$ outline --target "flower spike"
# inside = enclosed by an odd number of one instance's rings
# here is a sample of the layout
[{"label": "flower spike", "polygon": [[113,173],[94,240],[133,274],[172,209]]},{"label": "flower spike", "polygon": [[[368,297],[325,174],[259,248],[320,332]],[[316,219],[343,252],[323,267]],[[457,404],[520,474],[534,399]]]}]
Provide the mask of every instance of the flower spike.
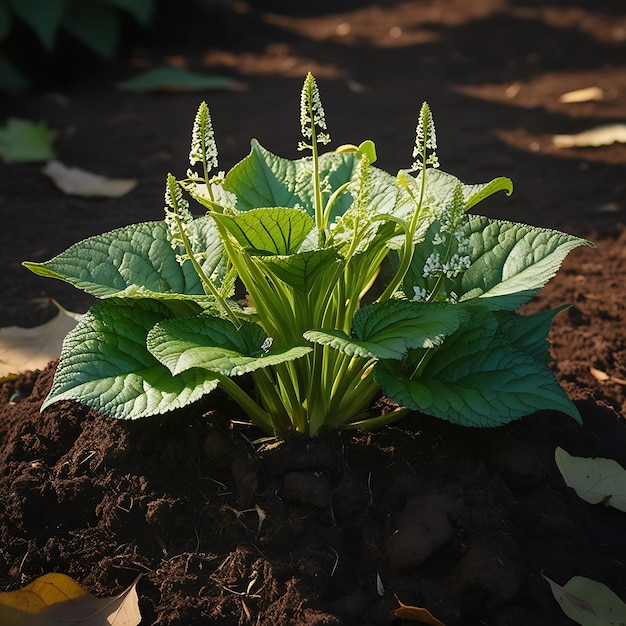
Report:
[{"label": "flower spike", "polygon": [[[315,131],[326,131],[327,127],[325,119],[325,115],[317,85],[314,76],[309,72],[305,80],[301,94],[301,131],[304,138],[311,140]],[[315,132],[316,140],[325,145],[330,142],[330,135],[326,132]]]},{"label": "flower spike", "polygon": [[416,129],[416,140],[412,155],[415,160],[412,166],[413,171],[420,171],[429,166],[436,168],[440,167],[436,151],[437,147],[435,127],[431,110],[428,104],[425,101],[422,105]]},{"label": "flower spike", "polygon": [[210,113],[207,104],[203,101],[200,105],[195,118],[192,133],[192,141],[189,156],[189,161],[192,166],[201,161],[205,166],[207,171],[217,167],[218,163],[217,157],[218,155]]}]

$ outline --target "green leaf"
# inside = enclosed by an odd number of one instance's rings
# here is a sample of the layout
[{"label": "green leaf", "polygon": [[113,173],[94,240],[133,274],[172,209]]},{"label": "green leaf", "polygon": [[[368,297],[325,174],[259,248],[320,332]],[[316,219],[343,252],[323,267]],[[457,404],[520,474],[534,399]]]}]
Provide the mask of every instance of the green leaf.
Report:
[{"label": "green leaf", "polygon": [[555,275],[565,257],[571,250],[583,245],[594,247],[591,242],[558,231],[477,216],[471,216],[465,227],[465,233],[470,239],[470,257],[472,264],[468,270],[464,272],[461,284],[461,294],[463,299],[471,297],[489,297],[519,293],[530,293],[543,287],[547,281]]},{"label": "green leaf", "polygon": [[[27,268],[39,275],[63,280],[97,297],[123,296],[128,297],[151,297],[171,295],[181,295],[196,296],[205,294],[201,282],[191,264],[187,262],[181,267],[169,242],[167,226],[163,221],[139,223],[86,239],[72,246],[63,253],[44,263],[24,262]],[[209,276],[217,269],[223,258],[223,249],[214,223],[210,218],[204,217],[193,221],[189,226],[190,231],[196,235],[199,249],[205,249],[208,255],[202,267]]]},{"label": "green leaf", "polygon": [[148,335],[148,347],[152,354],[175,375],[193,368],[202,368],[227,376],[236,376],[262,368],[298,358],[310,352],[311,348],[304,346],[289,348],[277,348],[264,350],[268,337],[258,324],[245,322],[238,329],[228,320],[205,315],[192,318],[165,320],[154,327]]},{"label": "green leaf", "polygon": [[589,458],[572,456],[559,446],[555,452],[555,460],[558,468],[568,486],[574,489],[579,497],[589,503],[594,504],[600,503],[617,509],[626,512],[626,470],[613,459],[603,458]]},{"label": "green leaf", "polygon": [[339,262],[339,257],[335,250],[331,248],[314,250],[287,256],[274,256],[262,258],[262,264],[268,271],[293,288],[301,292],[312,294],[319,282],[324,282],[328,275],[327,272],[332,271],[332,266]]},{"label": "green leaf", "polygon": [[24,88],[29,84],[28,80],[12,62],[0,51],[0,91],[18,91]]},{"label": "green leaf", "polygon": [[484,427],[501,425],[543,409],[558,410],[581,422],[578,410],[558,383],[549,368],[509,343],[499,331],[497,320],[487,308],[469,308],[469,321],[447,339],[442,346],[432,352],[419,378],[411,379],[416,363],[404,364],[392,361],[378,362],[375,371],[375,379],[387,395],[402,405],[460,425]]},{"label": "green leaf", "polygon": [[[50,393],[43,403],[42,410],[54,403],[63,400],[75,400],[115,418],[133,419],[162,413],[185,406],[199,399],[217,386],[218,380],[202,370],[190,370],[175,376],[147,351],[146,340],[149,331],[156,324],[174,314],[164,303],[146,299],[136,300],[107,299],[96,304],[66,337]],[[198,313],[198,307],[188,302],[186,315]]]},{"label": "green leaf", "polygon": [[36,123],[11,117],[4,128],[0,128],[0,155],[5,162],[10,163],[43,162],[54,158],[53,143],[54,134],[50,131],[44,122]]},{"label": "green leaf", "polygon": [[148,70],[118,85],[120,89],[135,92],[189,92],[211,90],[241,90],[244,86],[239,82],[224,76],[204,74],[197,73],[183,68],[165,67],[161,67]]},{"label": "green leaf", "polygon": [[11,12],[8,7],[8,3],[4,2],[0,2],[0,41],[6,38],[9,34],[11,30],[12,24],[12,17]]},{"label": "green leaf", "polygon": [[626,622],[626,603],[610,589],[603,584],[588,578],[579,576],[573,577],[562,587],[542,573],[543,577],[550,585],[553,594],[565,614],[572,620],[583,626],[620,626]]},{"label": "green leaf", "polygon": [[307,235],[314,227],[313,219],[303,210],[287,208],[262,208],[235,215],[213,214],[213,218],[228,231],[241,247],[249,253],[257,255],[289,255],[297,252]]},{"label": "green leaf", "polygon": [[493,312],[499,324],[499,330],[505,334],[509,343],[516,348],[542,363],[549,364],[552,360],[549,350],[550,345],[548,340],[548,336],[554,319],[558,313],[569,308],[569,305],[563,305],[554,309],[529,315],[521,315],[508,311],[499,311]]},{"label": "green leaf", "polygon": [[154,14],[154,0],[107,0],[108,3],[117,7],[129,13],[140,23],[146,25]]},{"label": "green leaf", "polygon": [[455,331],[466,316],[465,311],[460,307],[443,303],[427,303],[397,300],[390,300],[379,304],[366,306],[358,310],[353,319],[353,338],[349,337],[344,333],[335,329],[307,331],[304,335],[306,339],[324,345],[328,345],[350,356],[383,359],[402,359],[410,348],[431,348],[441,344],[445,336]]},{"label": "green leaf", "polygon": [[101,57],[111,57],[117,48],[120,32],[120,21],[115,9],[109,5],[98,2],[85,2],[81,0],[73,0],[68,3],[63,15],[62,26],[84,45]]},{"label": "green leaf", "polygon": [[13,11],[34,31],[44,48],[49,51],[53,49],[55,43],[57,32],[61,22],[65,8],[66,0],[11,0],[10,4]]}]

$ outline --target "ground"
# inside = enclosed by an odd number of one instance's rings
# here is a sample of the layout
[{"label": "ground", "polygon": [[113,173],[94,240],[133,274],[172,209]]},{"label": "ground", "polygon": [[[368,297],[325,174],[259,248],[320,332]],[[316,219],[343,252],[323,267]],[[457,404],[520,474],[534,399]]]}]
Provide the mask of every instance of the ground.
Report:
[{"label": "ground", "polygon": [[[583,426],[560,414],[544,411],[497,430],[468,430],[418,414],[377,432],[342,432],[310,441],[294,438],[258,449],[248,443],[257,433],[228,424],[234,410],[219,394],[185,411],[132,423],[116,421],[71,403],[59,403],[40,413],[56,363],[0,387],[0,590],[16,589],[47,572],[66,572],[96,596],[116,595],[141,574],[137,589],[144,624],[391,625],[398,602],[425,607],[445,624],[556,625],[572,623],[559,608],[541,571],[563,585],[573,576],[589,576],[623,595],[626,584],[624,514],[613,508],[585,503],[565,486],[553,459],[557,445],[574,455],[611,457],[626,467],[624,279],[626,272],[626,146],[556,149],[551,136],[621,121],[626,105],[626,12],[620,2],[489,0],[463,0],[292,3],[275,0],[195,13],[169,10],[154,32],[127,44],[119,60],[106,66],[85,58],[63,67],[53,66],[54,76],[38,88],[2,101],[2,115],[45,121],[58,132],[56,147],[61,161],[110,176],[138,178],[138,187],[124,199],[98,200],[64,196],[33,166],[0,165],[1,246],[0,325],[35,326],[51,315],[50,297],[72,310],[86,311],[92,300],[67,285],[33,276],[19,264],[22,260],[45,261],[80,239],[134,222],[161,218],[165,174],[186,172],[190,125],[200,99],[209,100],[224,170],[246,155],[251,136],[278,155],[297,156],[299,87],[307,70],[316,73],[335,145],[374,139],[381,167],[391,172],[410,164],[417,112],[425,99],[435,111],[441,166],[470,184],[508,175],[516,186],[510,199],[501,194],[479,207],[482,214],[566,231],[593,240],[598,248],[577,249],[527,310],[538,311],[566,302],[573,306],[557,317],[552,333],[554,372],[581,411]],[[131,95],[115,86],[141,68],[166,62],[234,76],[244,90],[187,94]],[[602,89],[601,101],[561,103],[561,94],[592,85]]]}]

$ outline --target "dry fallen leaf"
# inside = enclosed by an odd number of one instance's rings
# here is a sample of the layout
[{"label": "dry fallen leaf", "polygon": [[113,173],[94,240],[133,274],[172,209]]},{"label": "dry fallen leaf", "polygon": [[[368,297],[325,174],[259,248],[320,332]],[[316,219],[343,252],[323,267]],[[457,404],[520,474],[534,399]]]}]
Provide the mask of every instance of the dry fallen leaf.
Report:
[{"label": "dry fallen leaf", "polygon": [[56,160],[50,160],[41,171],[49,177],[60,190],[67,194],[88,197],[98,196],[103,197],[120,197],[130,192],[136,186],[137,181],[133,179],[111,179],[74,167],[68,167]]},{"label": "dry fallen leaf", "polygon": [[616,143],[626,143],[626,124],[613,124],[595,128],[576,134],[553,135],[553,144],[558,148],[585,147],[595,147],[609,145]]},{"label": "dry fallen leaf", "polygon": [[604,91],[600,88],[596,86],[589,87],[575,90],[562,94],[559,98],[560,103],[576,103],[592,101],[598,101],[604,99]]},{"label": "dry fallen leaf", "polygon": [[32,328],[23,328],[15,326],[0,328],[0,377],[28,370],[42,369],[49,361],[59,358],[63,341],[68,332],[74,328],[80,315],[60,309],[62,310],[50,321],[40,326]]},{"label": "dry fallen leaf", "polygon": [[609,380],[610,376],[605,372],[592,366],[589,368],[590,372],[595,379],[601,382],[608,380]]},{"label": "dry fallen leaf", "polygon": [[22,589],[16,591],[0,593],[0,624],[15,626],[57,626],[61,624],[71,624],[75,626],[137,626],[141,621],[136,590],[137,578],[128,589],[117,596],[108,598],[95,598],[69,577],[63,574],[51,573],[40,577]]},{"label": "dry fallen leaf", "polygon": [[436,618],[427,610],[423,608],[413,606],[405,605],[396,597],[396,599],[400,606],[393,611],[393,615],[398,618],[409,621],[413,621],[434,626],[446,626],[441,621]]},{"label": "dry fallen leaf", "polygon": [[567,616],[582,626],[618,626],[626,623],[626,604],[606,586],[596,581],[580,576],[572,578],[562,587],[542,573],[542,577],[550,584],[553,595]]},{"label": "dry fallen leaf", "polygon": [[626,470],[613,459],[601,458],[588,458],[572,456],[559,446],[555,452],[555,460],[558,468],[568,486],[574,489],[579,497],[592,504],[603,503],[626,512]]}]

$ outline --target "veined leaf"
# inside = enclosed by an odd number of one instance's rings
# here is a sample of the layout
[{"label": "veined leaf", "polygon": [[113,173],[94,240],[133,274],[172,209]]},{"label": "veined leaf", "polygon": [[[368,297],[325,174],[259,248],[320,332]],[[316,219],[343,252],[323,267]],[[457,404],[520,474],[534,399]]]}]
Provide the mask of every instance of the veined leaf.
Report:
[{"label": "veined leaf", "polygon": [[552,360],[549,350],[549,345],[548,337],[553,321],[557,314],[570,307],[567,305],[563,305],[554,309],[529,315],[521,315],[508,311],[495,311],[494,315],[498,321],[500,331],[505,333],[507,339],[511,345],[542,363],[549,364]]},{"label": "veined leaf", "polygon": [[547,281],[554,276],[568,253],[575,248],[583,245],[594,247],[589,241],[553,230],[471,215],[465,227],[465,234],[470,238],[469,253],[472,265],[462,276],[461,291],[462,299],[473,297],[490,297],[515,293],[531,292],[544,286]]},{"label": "veined leaf", "polygon": [[409,348],[430,348],[440,345],[445,336],[455,331],[466,315],[465,311],[460,307],[452,305],[414,302],[401,300],[390,300],[379,304],[374,304],[361,308],[353,318],[353,338],[349,337],[343,332],[336,330],[313,330],[305,332],[305,339],[324,345],[328,345],[351,356],[382,359],[402,359]]},{"label": "veined leaf", "polygon": [[193,318],[164,320],[156,325],[148,334],[148,347],[152,354],[175,375],[193,368],[203,368],[227,376],[236,376],[262,368],[298,358],[310,352],[311,348],[304,346],[298,346],[290,348],[265,348],[269,338],[258,324],[245,322],[238,329],[228,320],[205,315]]},{"label": "veined leaf", "polygon": [[[128,297],[156,297],[160,294],[204,295],[201,282],[191,264],[187,262],[181,267],[168,238],[168,229],[164,221],[139,223],[86,239],[72,246],[59,255],[44,263],[24,262],[25,266],[38,275],[63,280],[97,297],[123,296]],[[193,221],[188,228],[197,241],[197,249],[206,251],[207,257],[202,265],[206,274],[211,276],[223,260],[223,247],[212,219],[205,217]]]},{"label": "veined leaf", "polygon": [[309,293],[314,289],[313,285],[319,282],[327,280],[327,272],[334,264],[339,262],[339,256],[334,249],[329,248],[308,251],[286,256],[278,256],[264,257],[260,262],[278,278],[290,286],[302,292]]},{"label": "veined leaf", "polygon": [[214,214],[213,218],[228,231],[241,247],[251,254],[266,255],[288,255],[296,252],[314,226],[313,220],[306,211],[298,209],[273,207],[254,209],[236,215]]},{"label": "veined leaf", "polygon": [[136,590],[137,578],[128,589],[117,596],[109,598],[95,598],[68,576],[58,573],[51,573],[41,576],[21,590],[0,593],[0,622],[5,626],[54,626],[60,624],[71,624],[75,626],[137,626],[141,621]]},{"label": "veined leaf", "polygon": [[[217,379],[198,369],[190,370],[175,376],[150,353],[146,346],[146,338],[151,328],[160,321],[174,315],[164,303],[146,299],[136,300],[106,299],[93,306],[66,337],[51,390],[43,404],[42,410],[54,403],[63,400],[75,400],[113,417],[131,419],[163,413],[192,403],[211,391],[218,385]],[[185,314],[181,309],[186,306],[186,315],[190,316],[199,313],[199,307],[193,302],[177,302],[178,313]]]},{"label": "veined leaf", "polygon": [[549,368],[507,342],[503,334],[499,333],[497,319],[485,308],[469,309],[470,320],[445,340],[444,344],[433,352],[418,379],[409,378],[418,363],[410,363],[404,366],[400,362],[390,361],[380,362],[376,365],[375,378],[387,395],[402,405],[460,425],[484,427],[501,425],[543,409],[558,410],[581,422],[578,410],[558,383]]},{"label": "veined leaf", "polygon": [[555,460],[558,468],[568,486],[574,489],[580,498],[592,504],[604,503],[617,509],[626,512],[626,470],[613,459],[603,458],[594,458],[574,457],[558,446],[555,452]]},{"label": "veined leaf", "polygon": [[563,611],[568,617],[582,626],[619,626],[626,623],[626,603],[610,589],[603,584],[585,577],[578,576],[572,577],[563,587],[546,576],[542,572],[542,576],[550,585],[553,594]]}]

